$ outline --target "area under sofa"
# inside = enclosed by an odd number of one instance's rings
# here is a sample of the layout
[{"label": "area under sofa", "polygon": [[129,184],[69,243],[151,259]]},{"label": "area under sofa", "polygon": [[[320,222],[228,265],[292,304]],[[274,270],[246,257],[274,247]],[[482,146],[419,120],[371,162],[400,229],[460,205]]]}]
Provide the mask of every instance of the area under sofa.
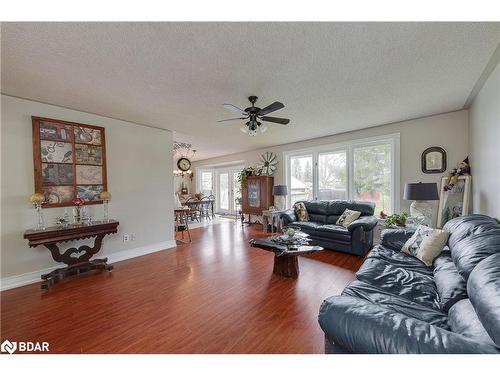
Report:
[{"label": "area under sofa", "polygon": [[412,233],[402,230],[384,230],[380,244],[371,251],[356,275],[356,279],[340,295],[327,298],[320,307],[319,323],[325,334],[325,353],[500,353],[500,300],[498,293],[500,286],[500,224],[493,218],[483,215],[471,215],[450,220],[443,228],[451,233],[444,251],[436,258],[432,267],[425,266],[420,260],[400,252],[402,246]]}]

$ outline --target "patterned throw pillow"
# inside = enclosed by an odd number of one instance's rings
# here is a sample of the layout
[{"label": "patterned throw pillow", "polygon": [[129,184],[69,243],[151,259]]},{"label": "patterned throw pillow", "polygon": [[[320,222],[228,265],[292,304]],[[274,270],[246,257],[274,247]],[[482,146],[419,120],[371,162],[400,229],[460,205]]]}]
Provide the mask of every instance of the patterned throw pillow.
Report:
[{"label": "patterned throw pillow", "polygon": [[335,224],[343,226],[347,228],[351,223],[360,217],[361,213],[361,212],[348,209],[347,208],[339,218]]},{"label": "patterned throw pillow", "polygon": [[295,213],[297,217],[298,221],[309,221],[309,216],[306,208],[304,203],[303,202],[299,202],[294,205],[294,207]]},{"label": "patterned throw pillow", "polygon": [[428,266],[432,267],[433,261],[442,251],[447,242],[450,233],[444,230],[435,229],[422,225],[420,225],[415,232],[406,242],[402,247],[401,252],[414,256]]}]

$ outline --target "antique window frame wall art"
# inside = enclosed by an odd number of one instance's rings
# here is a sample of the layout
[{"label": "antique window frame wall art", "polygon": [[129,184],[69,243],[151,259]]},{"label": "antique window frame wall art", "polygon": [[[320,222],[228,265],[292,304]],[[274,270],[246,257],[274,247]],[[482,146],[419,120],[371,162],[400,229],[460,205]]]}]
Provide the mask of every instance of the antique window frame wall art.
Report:
[{"label": "antique window frame wall art", "polygon": [[85,200],[85,205],[98,204],[103,204],[99,197],[100,193],[107,190],[106,149],[105,138],[105,128],[97,126],[47,118],[32,116],[33,138],[33,149],[35,192],[44,194],[46,198],[46,203],[43,207],[64,207],[73,206],[72,199],[78,195]]},{"label": "antique window frame wall art", "polygon": [[[440,198],[439,202],[437,222],[437,227],[442,228],[446,222],[453,218],[469,214],[472,177],[469,175],[458,176],[457,181],[451,190],[447,191],[444,191],[444,187],[447,183],[449,179],[448,177],[441,177],[441,183]],[[448,210],[448,213],[444,212]]]}]

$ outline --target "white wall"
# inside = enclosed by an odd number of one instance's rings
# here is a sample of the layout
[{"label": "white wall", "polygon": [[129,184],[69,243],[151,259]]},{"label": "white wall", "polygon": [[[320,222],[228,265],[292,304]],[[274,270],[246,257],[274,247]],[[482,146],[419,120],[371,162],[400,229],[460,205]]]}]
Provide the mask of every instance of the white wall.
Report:
[{"label": "white wall", "polygon": [[472,103],[469,115],[469,125],[471,162],[473,201],[473,212],[482,213],[500,219],[500,63],[492,73]]},{"label": "white wall", "polygon": [[[2,95],[1,164],[2,168],[1,213],[2,222],[1,235],[1,275],[3,284],[17,283],[15,276],[25,274],[22,279],[26,282],[38,275],[40,270],[49,269],[57,265],[52,259],[48,250],[43,247],[29,248],[23,237],[24,230],[35,227],[35,213],[28,200],[34,189],[31,115],[40,116],[102,126],[106,128],[106,141],[108,189],[114,196],[110,204],[110,217],[120,221],[118,234],[105,237],[102,250],[97,256],[109,256],[110,260],[119,260],[143,253],[164,249],[174,245],[173,236],[173,179],[171,167],[173,139],[170,131],[156,129],[59,107]],[[64,208],[50,208],[44,210],[46,225],[53,225],[54,218],[63,214]],[[102,217],[102,205],[88,206],[88,213],[97,218]],[[137,240],[124,243],[121,236],[125,233],[134,233]]]},{"label": "white wall", "polygon": [[[448,171],[465,158],[468,154],[468,110],[464,110],[412,120],[384,125],[356,131],[294,143],[220,157],[194,162],[194,168],[206,165],[214,165],[239,160],[245,160],[247,166],[258,163],[260,154],[266,151],[270,151],[276,153],[278,157],[278,169],[274,176],[275,180],[275,185],[284,183],[283,152],[305,148],[385,135],[396,133],[400,133],[400,209],[408,211],[411,202],[402,199],[405,183],[412,182],[437,182],[439,186],[441,176],[446,174],[424,174],[421,170],[421,154],[427,147],[438,146],[444,148],[447,153],[447,161]],[[437,202],[434,202],[435,210],[437,212]]]}]

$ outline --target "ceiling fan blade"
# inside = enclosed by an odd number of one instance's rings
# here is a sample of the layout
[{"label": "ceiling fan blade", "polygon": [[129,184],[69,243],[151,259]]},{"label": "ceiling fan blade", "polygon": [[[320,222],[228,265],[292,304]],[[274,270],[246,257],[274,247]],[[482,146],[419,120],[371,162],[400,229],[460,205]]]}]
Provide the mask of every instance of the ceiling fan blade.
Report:
[{"label": "ceiling fan blade", "polygon": [[229,121],[242,120],[247,119],[247,117],[242,117],[238,118],[233,118],[216,121],[219,122],[217,123]]},{"label": "ceiling fan blade", "polygon": [[289,123],[290,121],[289,119],[273,117],[265,116],[263,116],[259,118],[263,121],[271,122],[285,125]]},{"label": "ceiling fan blade", "polygon": [[238,113],[243,116],[247,116],[249,114],[242,109],[232,104],[225,103],[227,104],[223,104],[223,107],[231,111]]},{"label": "ceiling fan blade", "polygon": [[272,112],[276,111],[285,107],[283,103],[279,102],[275,102],[263,108],[258,112],[258,115],[262,116]]}]

